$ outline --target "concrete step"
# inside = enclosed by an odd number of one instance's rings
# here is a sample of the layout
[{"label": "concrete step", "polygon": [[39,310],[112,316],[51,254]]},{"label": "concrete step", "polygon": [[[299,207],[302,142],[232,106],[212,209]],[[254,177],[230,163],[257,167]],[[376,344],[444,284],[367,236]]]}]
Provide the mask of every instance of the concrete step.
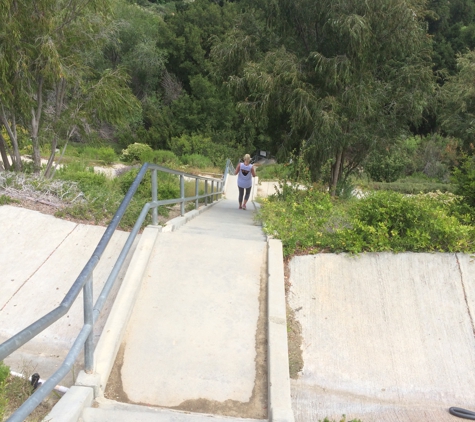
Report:
[{"label": "concrete step", "polygon": [[101,403],[97,409],[91,407],[84,409],[82,416],[83,422],[118,422],[122,421],[131,422],[223,422],[263,422],[268,420],[237,418],[224,416],[205,414],[177,411],[161,408],[157,408],[128,404],[110,401],[106,401],[105,403]]}]

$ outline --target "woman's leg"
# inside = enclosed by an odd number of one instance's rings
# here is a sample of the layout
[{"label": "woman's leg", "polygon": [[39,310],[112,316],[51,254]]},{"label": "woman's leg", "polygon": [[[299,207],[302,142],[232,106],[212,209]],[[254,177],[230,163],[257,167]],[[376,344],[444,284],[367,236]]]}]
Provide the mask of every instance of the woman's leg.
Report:
[{"label": "woman's leg", "polygon": [[239,192],[239,208],[242,208],[242,204],[244,195],[244,188],[242,188],[238,186]]},{"label": "woman's leg", "polygon": [[244,201],[242,206],[245,210],[246,209],[246,205],[249,199],[252,187],[248,188],[246,188],[246,193],[244,199]]}]

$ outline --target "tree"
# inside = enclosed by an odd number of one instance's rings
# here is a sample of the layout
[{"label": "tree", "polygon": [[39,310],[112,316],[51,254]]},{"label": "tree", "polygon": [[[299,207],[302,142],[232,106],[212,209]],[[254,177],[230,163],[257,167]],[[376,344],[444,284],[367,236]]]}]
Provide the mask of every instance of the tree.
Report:
[{"label": "tree", "polygon": [[455,136],[463,141],[463,148],[465,152],[473,154],[475,147],[475,87],[473,82],[475,78],[475,51],[472,50],[464,54],[460,54],[457,58],[457,65],[458,73],[448,78],[447,82],[440,88],[440,109],[439,111],[442,129],[448,134]]},{"label": "tree", "polygon": [[[21,170],[17,129],[19,123],[28,128],[33,149],[34,171],[39,172],[41,167],[40,144],[40,131],[46,119],[52,132],[51,141],[51,154],[46,172],[49,173],[56,149],[59,128],[68,120],[70,125],[77,125],[84,122],[85,115],[78,112],[78,100],[71,94],[94,88],[103,94],[100,101],[92,102],[97,108],[93,110],[94,117],[111,116],[112,111],[121,114],[125,110],[135,107],[133,97],[123,90],[123,73],[104,71],[103,75],[92,69],[89,55],[102,45],[110,28],[107,17],[110,13],[109,0],[39,0],[34,2],[15,0],[7,0],[0,3],[0,19],[3,25],[0,31],[0,80],[2,84],[0,95],[0,118],[7,131],[13,146],[13,162],[16,169]],[[95,99],[97,95],[91,92],[80,97]],[[109,88],[104,89],[105,83],[109,83]],[[84,102],[79,108],[85,110]]]},{"label": "tree", "polygon": [[[265,19],[266,25],[254,22],[259,13],[245,12],[240,24],[214,51],[214,56],[228,75],[228,81],[240,102],[240,110],[247,110],[248,119],[265,121],[274,141],[273,152],[284,156],[305,144],[304,154],[310,166],[314,180],[319,178],[326,163],[330,163],[331,171],[327,177],[333,193],[340,178],[346,177],[359,166],[369,152],[395,139],[407,130],[410,122],[417,123],[433,91],[433,78],[431,70],[431,43],[426,31],[422,1],[374,0],[363,2],[356,0],[319,1],[303,0],[278,0],[274,2],[252,2]],[[226,63],[233,63],[234,73]]]}]

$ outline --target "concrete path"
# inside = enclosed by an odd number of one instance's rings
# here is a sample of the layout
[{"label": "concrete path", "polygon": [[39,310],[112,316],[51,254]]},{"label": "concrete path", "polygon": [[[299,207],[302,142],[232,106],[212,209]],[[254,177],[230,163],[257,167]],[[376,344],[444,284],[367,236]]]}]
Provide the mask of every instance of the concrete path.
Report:
[{"label": "concrete path", "polygon": [[363,422],[410,421],[451,421],[458,420],[447,412],[448,407],[455,406],[475,410],[475,340],[474,336],[475,296],[475,263],[471,256],[455,254],[394,254],[382,253],[351,257],[343,255],[324,254],[292,258],[290,265],[290,303],[302,327],[304,368],[298,380],[292,380],[292,399],[296,421],[303,422],[322,420],[326,417],[337,419],[346,413],[347,420],[359,417]]},{"label": "concrete path", "polygon": [[[59,219],[34,211],[11,206],[0,206],[0,342],[4,341],[58,306],[88,260],[105,230],[104,227],[85,225]],[[14,371],[21,372],[24,367],[39,373],[42,378],[47,378],[54,372],[65,357],[83,324],[83,314],[82,295],[79,296],[67,315],[9,357],[5,361]],[[117,231],[105,251],[104,258],[94,270],[94,296],[97,297],[129,233]],[[103,314],[95,328],[96,337],[100,334],[112,300],[124,274],[120,274],[119,281]],[[70,385],[72,381],[72,376],[64,380],[63,384]]]},{"label": "concrete path", "polygon": [[[266,403],[261,401],[250,415],[245,409],[240,415],[241,404],[249,403],[256,393],[256,333],[260,314],[259,297],[263,272],[266,268],[266,239],[260,227],[254,222],[251,202],[247,211],[238,209],[237,194],[233,177],[227,192],[227,197],[176,231],[159,233],[127,331],[116,365],[120,366],[120,382],[116,382],[115,394],[130,402],[209,413],[216,413],[259,418],[266,416]],[[108,386],[109,394],[114,394]]]}]

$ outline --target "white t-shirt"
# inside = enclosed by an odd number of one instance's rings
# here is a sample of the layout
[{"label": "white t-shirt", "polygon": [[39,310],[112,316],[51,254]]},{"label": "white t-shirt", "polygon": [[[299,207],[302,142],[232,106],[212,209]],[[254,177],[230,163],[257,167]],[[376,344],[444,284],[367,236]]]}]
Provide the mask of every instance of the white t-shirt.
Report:
[{"label": "white t-shirt", "polygon": [[240,169],[238,175],[237,183],[239,188],[248,188],[252,187],[252,164],[246,165],[244,163],[240,163]]}]

